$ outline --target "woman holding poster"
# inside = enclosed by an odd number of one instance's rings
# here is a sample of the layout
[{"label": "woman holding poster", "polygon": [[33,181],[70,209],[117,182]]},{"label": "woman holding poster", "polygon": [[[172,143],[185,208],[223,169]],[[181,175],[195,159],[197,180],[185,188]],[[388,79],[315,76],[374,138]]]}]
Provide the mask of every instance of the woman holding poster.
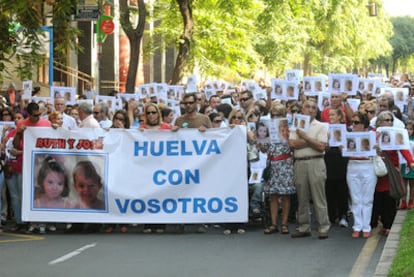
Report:
[{"label": "woman holding poster", "polygon": [[[390,196],[389,189],[389,182],[388,175],[379,178],[375,188],[375,193],[373,203],[373,211],[372,215],[371,224],[372,228],[375,228],[378,224],[379,219],[381,220],[383,227],[381,233],[386,236],[389,234],[391,227],[395,217],[397,204],[395,199]],[[398,152],[399,151],[407,162],[407,165],[412,169],[414,169],[414,161],[410,151],[405,149],[406,150],[383,150],[387,153],[393,164],[396,168],[400,167],[399,161]],[[376,123],[376,127],[392,127],[394,119],[393,113],[389,111],[383,111],[378,115]]]},{"label": "woman holding poster", "polygon": [[[337,223],[342,227],[348,227],[347,213],[348,209],[348,189],[346,181],[346,171],[348,163],[348,158],[342,156],[340,148],[337,146],[329,146],[325,152],[325,161],[327,173],[326,186],[326,195],[328,207],[328,215],[331,223]],[[331,108],[329,111],[329,116],[330,124],[345,124],[345,117],[343,111],[339,108]],[[336,137],[333,139],[341,141],[341,129],[337,129],[332,134]]]},{"label": "woman holding poster", "polygon": [[[346,178],[351,198],[351,209],[354,219],[352,238],[358,238],[360,235],[361,230],[364,238],[369,238],[371,234],[371,227],[370,222],[372,211],[372,207],[373,197],[377,180],[372,160],[368,157],[350,157],[349,160],[347,169]],[[368,115],[358,112],[352,116],[352,132],[368,132],[369,122]]]},{"label": "woman holding poster", "polygon": [[293,160],[292,151],[288,144],[288,136],[289,136],[287,119],[285,119],[286,113],[285,105],[277,104],[272,106],[270,111],[272,119],[279,119],[279,134],[283,136],[283,140],[276,142],[270,142],[258,145],[261,151],[268,153],[268,158],[271,164],[271,176],[266,185],[270,194],[270,204],[271,226],[267,226],[264,230],[264,234],[271,234],[279,231],[277,224],[278,220],[279,202],[280,198],[282,201],[282,207],[281,234],[289,234],[288,223],[288,219],[290,207],[290,196],[296,193],[294,182]]}]

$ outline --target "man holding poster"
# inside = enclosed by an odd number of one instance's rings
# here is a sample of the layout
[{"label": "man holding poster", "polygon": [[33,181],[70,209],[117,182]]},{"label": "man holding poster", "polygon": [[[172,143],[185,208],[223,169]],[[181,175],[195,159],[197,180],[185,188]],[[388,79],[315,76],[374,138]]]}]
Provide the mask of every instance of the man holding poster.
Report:
[{"label": "man holding poster", "polygon": [[310,207],[310,199],[313,199],[316,217],[318,224],[319,239],[327,239],[330,226],[327,210],[327,204],[325,191],[326,169],[324,158],[324,152],[327,144],[328,136],[328,132],[326,126],[315,119],[317,111],[317,103],[308,99],[303,103],[302,113],[310,116],[310,126],[307,133],[300,129],[296,129],[296,131],[291,133],[289,144],[294,150],[294,156],[296,161],[294,166],[298,199],[298,231],[292,235],[292,238],[298,238],[311,236]]}]

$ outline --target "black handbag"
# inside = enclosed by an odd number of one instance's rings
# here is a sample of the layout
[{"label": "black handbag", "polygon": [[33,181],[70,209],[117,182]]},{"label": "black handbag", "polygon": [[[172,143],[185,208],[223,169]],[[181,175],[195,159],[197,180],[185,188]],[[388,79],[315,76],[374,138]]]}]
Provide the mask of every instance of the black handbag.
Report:
[{"label": "black handbag", "polygon": [[406,195],[406,187],[404,183],[399,169],[396,168],[393,164],[388,154],[384,151],[384,161],[386,165],[388,171],[389,187],[389,193],[392,198],[396,200],[398,200],[402,198],[402,197]]},{"label": "black handbag", "polygon": [[271,176],[271,164],[269,160],[267,160],[267,164],[263,171],[262,175],[262,179],[266,182],[270,180]]}]

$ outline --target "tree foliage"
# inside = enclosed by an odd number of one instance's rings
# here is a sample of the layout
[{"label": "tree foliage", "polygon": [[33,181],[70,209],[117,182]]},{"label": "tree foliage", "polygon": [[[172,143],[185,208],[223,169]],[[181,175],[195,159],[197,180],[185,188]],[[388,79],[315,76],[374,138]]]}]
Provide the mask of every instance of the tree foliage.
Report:
[{"label": "tree foliage", "polygon": [[[128,5],[129,0],[120,0],[120,21],[121,25],[129,40],[130,46],[130,62],[128,71],[127,75],[126,92],[133,93],[135,90],[135,83],[138,69],[139,61],[139,55],[141,47],[141,43],[145,28],[146,18],[147,13],[146,6],[143,0],[138,0],[136,7]],[[137,20],[137,25],[135,22],[136,16],[132,16],[131,12],[138,9]]]}]

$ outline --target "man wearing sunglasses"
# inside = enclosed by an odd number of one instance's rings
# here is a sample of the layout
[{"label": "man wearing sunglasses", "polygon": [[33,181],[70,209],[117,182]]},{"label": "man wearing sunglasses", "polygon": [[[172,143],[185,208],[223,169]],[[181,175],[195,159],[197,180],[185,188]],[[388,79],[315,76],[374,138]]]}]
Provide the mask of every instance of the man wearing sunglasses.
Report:
[{"label": "man wearing sunglasses", "polygon": [[[52,125],[50,121],[46,119],[40,118],[41,114],[39,106],[37,103],[32,102],[28,104],[28,105],[26,110],[29,116],[27,118],[19,120],[17,123],[16,130],[13,140],[13,146],[15,150],[21,151],[22,154],[17,157],[17,161],[19,170],[15,169],[15,173],[16,177],[13,177],[8,180],[8,182],[13,182],[13,185],[20,187],[22,186],[22,175],[23,151],[23,134],[26,127],[51,127]],[[15,211],[16,222],[19,226],[15,230],[22,228],[21,210],[17,210],[19,211]],[[19,198],[17,201],[21,203],[21,199],[22,197],[20,190],[15,197]]]},{"label": "man wearing sunglasses", "polygon": [[176,119],[175,124],[176,128],[173,128],[173,130],[177,130],[177,128],[198,128],[201,132],[207,128],[211,128],[211,122],[208,116],[197,112],[196,95],[195,93],[189,93],[184,96],[182,103],[184,105],[184,109],[185,113],[181,116]]},{"label": "man wearing sunglasses", "polygon": [[255,100],[254,100],[252,92],[248,90],[246,90],[241,92],[239,100],[240,106],[243,110],[245,113],[253,107],[254,103]]},{"label": "man wearing sunglasses", "polygon": [[[209,117],[203,114],[197,112],[197,98],[195,93],[188,93],[184,95],[182,103],[184,106],[185,114],[177,118],[175,122],[175,126],[171,129],[176,132],[180,128],[198,128],[198,130],[202,132],[209,128],[213,128]],[[207,230],[203,224],[192,224],[196,229],[198,233],[205,233]],[[175,226],[177,233],[184,233],[186,224],[179,224]]]},{"label": "man wearing sunglasses", "polygon": [[[397,118],[393,112],[393,107],[395,106],[394,101],[394,99],[392,93],[386,92],[385,93],[381,95],[378,99],[379,112],[388,111],[392,113],[394,118],[392,127],[405,128],[404,124],[401,120]],[[376,124],[377,117],[375,117],[370,120],[370,126],[374,128],[375,128]]]}]

